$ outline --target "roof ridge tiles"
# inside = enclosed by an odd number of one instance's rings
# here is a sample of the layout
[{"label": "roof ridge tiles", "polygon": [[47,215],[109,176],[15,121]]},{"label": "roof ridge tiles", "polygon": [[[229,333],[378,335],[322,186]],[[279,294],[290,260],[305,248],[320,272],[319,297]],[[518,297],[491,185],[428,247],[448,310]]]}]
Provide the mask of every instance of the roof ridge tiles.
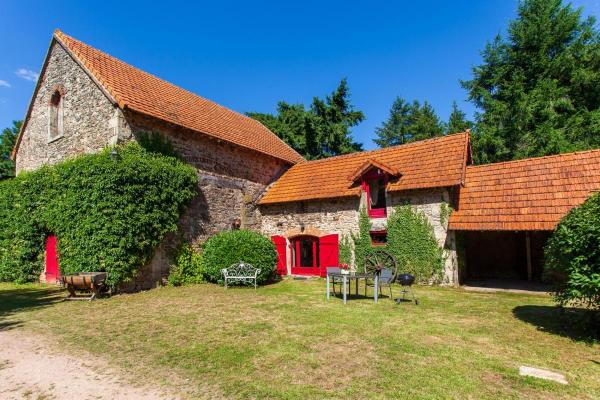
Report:
[{"label": "roof ridge tiles", "polygon": [[465,136],[469,133],[465,131],[431,138],[397,145],[374,149],[361,151],[328,157],[323,159],[307,160],[297,164],[314,164],[322,162],[326,162],[359,156],[367,155],[375,153],[385,153],[393,151],[391,150],[404,149],[418,145],[421,146],[426,145],[428,142],[445,140],[460,136]]}]

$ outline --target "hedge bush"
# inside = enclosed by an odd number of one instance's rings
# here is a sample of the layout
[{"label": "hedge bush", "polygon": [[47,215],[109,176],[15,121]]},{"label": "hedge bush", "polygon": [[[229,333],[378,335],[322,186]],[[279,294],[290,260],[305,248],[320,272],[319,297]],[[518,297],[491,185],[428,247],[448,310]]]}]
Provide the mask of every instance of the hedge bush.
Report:
[{"label": "hedge bush", "polygon": [[600,192],[589,198],[580,206],[571,210],[561,221],[550,238],[545,249],[545,274],[558,278],[554,294],[556,300],[560,305],[574,304],[600,310]]},{"label": "hedge bush", "polygon": [[197,251],[188,243],[182,243],[173,256],[173,263],[171,267],[169,275],[167,279],[169,284],[173,286],[180,286],[186,284],[191,284],[203,282],[202,261],[202,257],[201,253]]},{"label": "hedge bush", "polygon": [[420,283],[440,283],[443,276],[444,250],[439,246],[432,227],[423,212],[414,210],[410,205],[398,206],[388,218],[387,225],[387,240],[386,249],[395,256],[398,263],[398,271],[413,274]]},{"label": "hedge bush", "polygon": [[116,161],[110,158],[110,148],[99,154],[78,157],[51,167],[44,167],[34,172],[20,174],[12,180],[0,182],[0,280],[21,282],[35,280],[43,270],[44,240],[51,232],[57,236],[61,273],[66,274],[85,271],[108,271],[108,283],[113,286],[131,280],[150,259],[155,249],[167,233],[176,230],[180,213],[195,194],[197,177],[193,168],[172,157],[149,153],[134,142],[119,148],[119,156]]},{"label": "hedge bush", "polygon": [[202,263],[202,268],[205,279],[210,282],[223,283],[223,278],[221,270],[241,261],[251,264],[261,270],[257,280],[259,284],[263,284],[272,278],[275,274],[277,261],[278,256],[274,245],[271,240],[258,233],[247,230],[234,230],[220,233],[208,239],[203,246]]}]

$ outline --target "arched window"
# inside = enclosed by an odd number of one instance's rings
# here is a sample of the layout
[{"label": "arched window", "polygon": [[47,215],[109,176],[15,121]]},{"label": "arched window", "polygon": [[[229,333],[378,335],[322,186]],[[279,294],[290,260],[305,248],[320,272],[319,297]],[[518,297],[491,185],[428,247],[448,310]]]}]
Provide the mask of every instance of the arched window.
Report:
[{"label": "arched window", "polygon": [[63,136],[63,96],[59,90],[55,90],[50,99],[49,108],[49,121],[48,125],[49,129],[49,140],[53,140]]}]

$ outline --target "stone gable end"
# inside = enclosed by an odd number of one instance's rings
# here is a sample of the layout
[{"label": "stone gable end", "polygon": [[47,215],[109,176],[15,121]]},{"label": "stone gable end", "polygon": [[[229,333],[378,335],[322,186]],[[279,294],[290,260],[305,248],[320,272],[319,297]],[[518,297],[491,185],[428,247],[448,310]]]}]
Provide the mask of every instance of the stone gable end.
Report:
[{"label": "stone gable end", "polygon": [[[24,170],[34,170],[45,164],[55,164],[73,156],[99,152],[108,145],[116,141],[116,128],[115,121],[119,120],[120,111],[116,108],[97,85],[75,60],[71,57],[59,43],[53,40],[49,53],[46,67],[39,79],[39,86],[32,100],[31,109],[15,159],[17,173]],[[51,97],[56,90],[60,90],[62,98],[63,126],[64,135],[54,140],[50,140],[48,132],[49,105]]]}]

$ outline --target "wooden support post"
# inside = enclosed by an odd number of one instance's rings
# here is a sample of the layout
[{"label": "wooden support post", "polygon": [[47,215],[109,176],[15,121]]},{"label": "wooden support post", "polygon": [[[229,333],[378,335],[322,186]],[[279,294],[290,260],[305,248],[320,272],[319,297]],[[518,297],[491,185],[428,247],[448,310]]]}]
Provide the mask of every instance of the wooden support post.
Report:
[{"label": "wooden support post", "polygon": [[532,271],[531,250],[531,245],[530,234],[528,230],[526,233],[526,244],[527,264],[527,279],[528,281],[532,281],[532,277],[533,271]]}]

